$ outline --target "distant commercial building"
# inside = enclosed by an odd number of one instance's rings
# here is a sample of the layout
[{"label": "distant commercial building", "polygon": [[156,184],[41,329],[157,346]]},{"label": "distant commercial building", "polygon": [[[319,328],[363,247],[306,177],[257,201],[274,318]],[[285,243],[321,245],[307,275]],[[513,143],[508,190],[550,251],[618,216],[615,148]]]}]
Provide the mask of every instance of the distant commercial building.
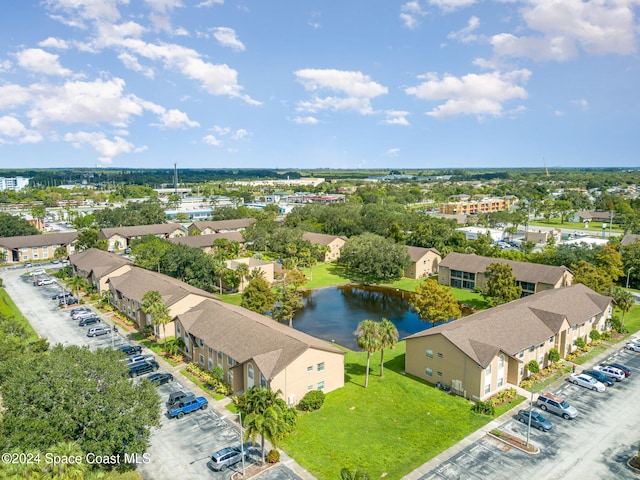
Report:
[{"label": "distant commercial building", "polygon": [[440,204],[440,213],[455,215],[460,214],[466,214],[468,215],[484,213],[490,213],[509,209],[511,204],[511,198],[506,198],[497,197],[495,198],[485,198],[478,200],[460,200],[452,197],[449,202]]},{"label": "distant commercial building", "polygon": [[13,191],[18,191],[24,188],[28,185],[30,179],[25,177],[0,177],[0,191],[12,190]]}]

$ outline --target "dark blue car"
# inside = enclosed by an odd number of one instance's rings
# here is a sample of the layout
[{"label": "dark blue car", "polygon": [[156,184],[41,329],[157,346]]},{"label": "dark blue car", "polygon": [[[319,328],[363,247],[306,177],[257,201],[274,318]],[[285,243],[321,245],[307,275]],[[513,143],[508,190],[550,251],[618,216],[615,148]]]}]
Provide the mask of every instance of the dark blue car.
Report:
[{"label": "dark blue car", "polygon": [[585,370],[581,373],[583,373],[592,377],[604,384],[606,386],[612,386],[615,384],[615,380],[614,380],[610,377],[599,371],[593,370]]}]

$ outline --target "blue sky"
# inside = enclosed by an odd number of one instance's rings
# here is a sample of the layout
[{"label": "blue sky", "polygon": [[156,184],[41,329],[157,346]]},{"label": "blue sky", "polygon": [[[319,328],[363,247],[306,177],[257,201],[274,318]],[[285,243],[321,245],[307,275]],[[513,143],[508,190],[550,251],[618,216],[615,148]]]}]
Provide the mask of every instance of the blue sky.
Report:
[{"label": "blue sky", "polygon": [[118,167],[179,168],[360,168],[543,167],[543,158],[549,167],[639,166],[640,79],[638,49],[640,0],[417,0],[405,1],[379,0],[21,0],[4,3],[0,31],[0,167]]}]

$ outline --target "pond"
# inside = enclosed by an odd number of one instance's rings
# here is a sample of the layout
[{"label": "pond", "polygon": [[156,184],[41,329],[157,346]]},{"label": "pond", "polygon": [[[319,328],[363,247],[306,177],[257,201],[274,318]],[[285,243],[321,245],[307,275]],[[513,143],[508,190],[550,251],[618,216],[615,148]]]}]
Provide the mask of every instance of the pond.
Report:
[{"label": "pond", "polygon": [[297,312],[294,318],[294,328],[319,338],[325,339],[354,350],[358,349],[354,333],[359,322],[365,319],[378,321],[384,318],[391,320],[398,330],[400,339],[431,327],[432,323],[420,321],[419,317],[411,308],[408,303],[411,293],[395,289],[355,285],[332,287],[304,292],[303,300],[304,308]]}]

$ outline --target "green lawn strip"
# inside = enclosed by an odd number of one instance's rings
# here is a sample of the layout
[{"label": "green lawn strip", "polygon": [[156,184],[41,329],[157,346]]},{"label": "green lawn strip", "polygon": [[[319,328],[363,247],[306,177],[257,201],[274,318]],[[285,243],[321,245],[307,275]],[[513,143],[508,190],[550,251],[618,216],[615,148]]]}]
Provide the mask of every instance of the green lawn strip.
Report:
[{"label": "green lawn strip", "polygon": [[366,469],[372,478],[380,477],[384,472],[389,479],[400,478],[435,456],[493,419],[471,412],[471,403],[463,398],[449,395],[422,382],[401,373],[404,368],[405,345],[402,341],[395,350],[385,352],[385,377],[379,378],[379,353],[372,357],[369,387],[363,389],[366,352],[347,352],[345,359],[345,386],[327,395],[324,406],[315,413],[300,413],[297,432],[285,440],[283,449],[314,475],[322,480],[339,478],[340,468],[360,466]]},{"label": "green lawn strip", "polygon": [[151,350],[157,355],[161,357],[171,365],[176,366],[179,364],[170,358],[164,356],[164,347],[163,343],[158,343],[144,336],[138,332],[134,332],[130,334],[132,339],[140,343]]},{"label": "green lawn strip", "polygon": [[588,352],[584,353],[574,360],[574,363],[581,365],[591,360],[597,356],[611,348],[612,345],[608,343],[603,343],[593,348]]},{"label": "green lawn strip", "polygon": [[640,304],[635,304],[630,311],[625,314],[624,321],[624,325],[630,334],[637,333],[640,329]]},{"label": "green lawn strip", "polygon": [[0,288],[0,314],[4,315],[8,317],[13,317],[17,323],[23,327],[29,341],[34,341],[38,339],[38,335],[15,304],[4,288]]},{"label": "green lawn strip", "polygon": [[[560,228],[570,230],[582,231],[602,234],[602,222],[596,221],[589,222],[589,225],[586,229],[583,222],[570,222],[566,221],[562,224],[559,218],[554,218],[547,221],[538,219],[534,221],[529,222],[529,226],[539,226],[553,228]],[[612,232],[619,233],[623,233],[623,229],[614,225],[611,229]],[[609,230],[609,222],[607,221],[606,233],[608,234]]]},{"label": "green lawn strip", "polygon": [[202,390],[206,393],[214,397],[215,400],[222,400],[225,396],[212,390],[212,389],[207,388],[206,384],[189,372],[185,370],[181,370],[180,373],[189,379],[195,384]]},{"label": "green lawn strip", "polygon": [[226,294],[222,295],[221,300],[226,303],[238,306],[240,306],[242,299],[242,294],[238,293],[233,293],[235,294]]}]

